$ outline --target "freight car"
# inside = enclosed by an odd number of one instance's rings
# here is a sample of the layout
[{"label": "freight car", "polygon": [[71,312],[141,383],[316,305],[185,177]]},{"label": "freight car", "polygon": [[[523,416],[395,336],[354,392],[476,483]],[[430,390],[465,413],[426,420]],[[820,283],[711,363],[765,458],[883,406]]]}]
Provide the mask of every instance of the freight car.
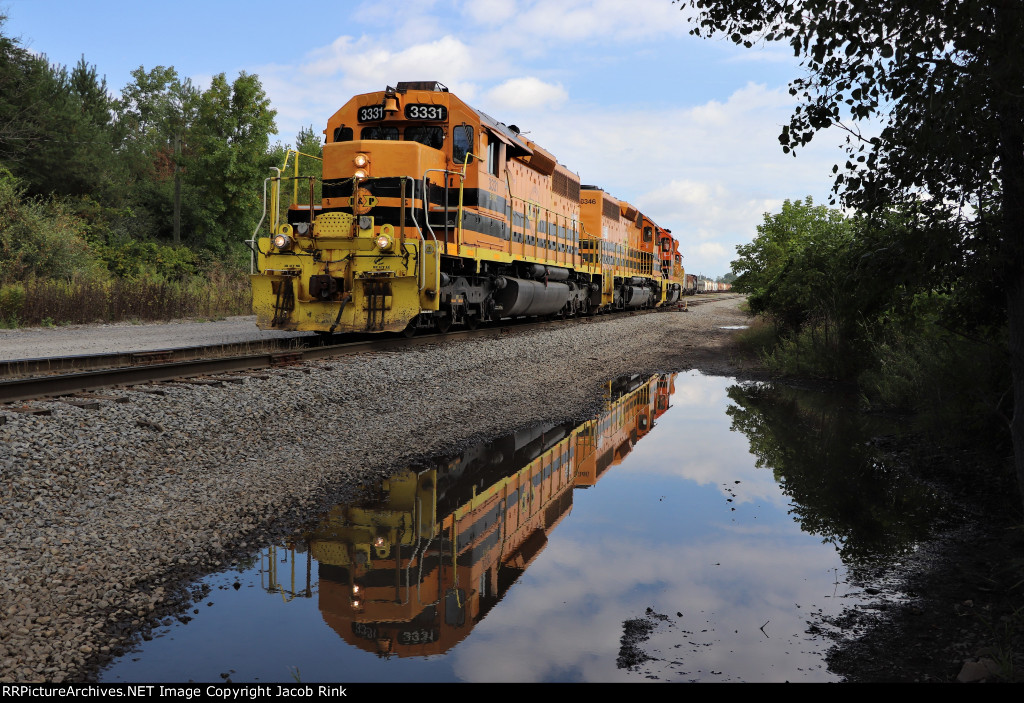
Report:
[{"label": "freight car", "polygon": [[[677,241],[665,245],[664,231],[634,207],[593,186],[582,186],[577,176],[515,128],[472,108],[437,82],[399,82],[396,87],[354,97],[328,119],[322,162],[322,198],[313,203],[314,179],[279,172],[264,183],[264,216],[270,236],[253,236],[253,305],[260,328],[325,332],[440,330],[460,323],[472,328],[487,320],[525,316],[573,315],[660,306],[681,290],[684,279]],[[292,180],[293,202],[283,213],[279,200]],[[297,193],[309,190],[308,202],[300,205]]]}]

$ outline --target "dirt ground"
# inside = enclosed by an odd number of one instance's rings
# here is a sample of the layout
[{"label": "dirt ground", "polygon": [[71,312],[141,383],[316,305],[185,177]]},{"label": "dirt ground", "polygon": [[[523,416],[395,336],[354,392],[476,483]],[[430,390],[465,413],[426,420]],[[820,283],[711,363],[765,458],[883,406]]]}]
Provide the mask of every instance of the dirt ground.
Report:
[{"label": "dirt ground", "polygon": [[878,593],[877,609],[848,611],[837,624],[850,636],[838,644],[828,655],[828,668],[848,682],[964,682],[1024,681],[1024,541],[1019,494],[1005,460],[978,452],[944,452],[923,444],[892,448],[907,454],[907,469],[930,483],[947,499],[949,511],[939,534],[898,566],[864,576],[862,585],[868,593]]}]

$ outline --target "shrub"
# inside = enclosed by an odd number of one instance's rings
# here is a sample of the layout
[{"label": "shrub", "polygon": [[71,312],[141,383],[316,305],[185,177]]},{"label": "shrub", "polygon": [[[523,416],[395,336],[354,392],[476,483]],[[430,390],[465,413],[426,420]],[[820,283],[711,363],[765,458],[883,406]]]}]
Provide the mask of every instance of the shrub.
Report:
[{"label": "shrub", "polygon": [[7,173],[0,170],[0,285],[35,278],[48,278],[69,280],[77,276],[104,277],[105,268],[84,237],[85,227],[83,221],[70,212],[64,202],[54,199],[24,198],[24,191],[16,180]]},{"label": "shrub", "polygon": [[26,296],[25,286],[19,283],[14,283],[0,286],[0,326],[7,327],[12,327],[17,325],[22,316],[22,311]]},{"label": "shrub", "polygon": [[868,407],[889,407],[913,413],[917,427],[947,444],[963,444],[971,441],[998,442],[1004,441],[1010,402],[1005,390],[1011,384],[1004,348],[990,340],[970,338],[950,332],[929,321],[892,326],[886,330],[885,338],[872,345],[872,365],[857,378]]}]

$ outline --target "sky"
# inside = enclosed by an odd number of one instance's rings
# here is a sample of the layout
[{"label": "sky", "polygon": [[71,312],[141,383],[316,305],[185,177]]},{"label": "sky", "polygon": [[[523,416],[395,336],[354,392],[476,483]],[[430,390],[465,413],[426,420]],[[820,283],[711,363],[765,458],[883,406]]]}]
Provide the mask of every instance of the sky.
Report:
[{"label": "sky", "polygon": [[582,179],[634,205],[680,240],[686,271],[714,277],[727,273],[737,245],[751,242],[766,213],[778,212],[784,200],[810,198],[827,204],[833,164],[845,162],[840,134],[825,132],[794,156],[783,153],[777,137],[796,104],[787,85],[803,73],[788,46],[774,44],[742,49],[725,40],[689,36],[688,10],[668,0],[441,0],[298,3],[258,0],[180,0],[156,3],[119,0],[0,0],[0,12],[8,17],[3,32],[55,63],[73,66],[82,56],[96,67],[115,95],[130,82],[132,69],[170,66],[202,88],[219,72],[232,79],[242,72],[258,75],[277,115],[278,141],[291,144],[303,125],[322,132],[329,116],[353,96],[408,80],[438,80],[468,103],[507,124],[515,124]]}]

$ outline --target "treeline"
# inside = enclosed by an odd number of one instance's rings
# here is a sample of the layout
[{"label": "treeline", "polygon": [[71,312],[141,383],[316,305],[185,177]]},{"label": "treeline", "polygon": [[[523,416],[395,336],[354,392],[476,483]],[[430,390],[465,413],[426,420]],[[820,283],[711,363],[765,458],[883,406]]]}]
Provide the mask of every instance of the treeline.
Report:
[{"label": "treeline", "polygon": [[[203,91],[170,67],[138,68],[117,97],[84,57],[72,69],[50,64],[46,58],[28,51],[5,33],[4,18],[0,15],[0,323],[15,324],[68,321],[76,298],[87,288],[94,296],[110,290],[112,300],[74,318],[168,317],[183,314],[213,315],[247,313],[247,251],[242,241],[252,234],[261,214],[262,182],[272,166],[281,166],[287,146],[269,143],[276,130],[275,114],[257,76],[241,72],[233,81],[219,73]],[[215,285],[232,288],[222,304],[183,301]],[[318,155],[321,142],[310,127],[296,139],[300,150]],[[149,304],[117,305],[114,298],[130,301],[134,295],[125,289],[131,281],[140,281],[138,293]],[[50,300],[33,298],[45,290]]]},{"label": "treeline", "polygon": [[818,205],[810,199],[785,202],[780,212],[766,214],[752,243],[737,247],[738,257],[732,264],[735,290],[748,293],[751,311],[762,316],[763,323],[746,336],[748,342],[758,347],[768,365],[778,373],[821,377],[855,383],[867,405],[913,412],[922,428],[947,441],[1008,441],[1007,420],[1012,402],[1007,393],[1011,374],[1006,349],[1006,295],[991,273],[994,266],[961,228],[940,225],[908,209],[850,215]]}]

